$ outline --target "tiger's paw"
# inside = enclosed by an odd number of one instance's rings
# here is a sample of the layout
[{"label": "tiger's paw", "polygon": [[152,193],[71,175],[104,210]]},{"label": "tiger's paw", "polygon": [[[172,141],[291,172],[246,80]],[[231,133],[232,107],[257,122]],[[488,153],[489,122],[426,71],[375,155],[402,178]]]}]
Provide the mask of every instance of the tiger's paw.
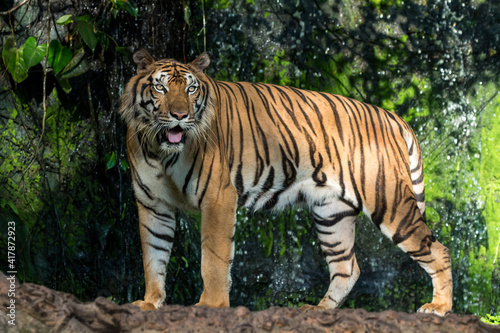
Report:
[{"label": "tiger's paw", "polygon": [[306,304],[301,307],[301,310],[304,312],[316,311],[321,312],[326,310],[326,307],[318,305],[318,306]]},{"label": "tiger's paw", "polygon": [[213,308],[224,308],[229,307],[229,304],[226,302],[222,302],[210,304],[205,302],[199,301],[201,302],[196,303],[195,306],[205,306]]},{"label": "tiger's paw", "polygon": [[137,300],[138,301],[134,301],[132,304],[137,306],[143,310],[144,311],[149,311],[156,310],[157,308],[154,304],[150,302],[146,302],[141,300]]},{"label": "tiger's paw", "polygon": [[206,303],[199,301],[201,302],[199,302],[193,305],[198,307],[201,306],[205,306],[210,307],[210,305]]},{"label": "tiger's paw", "polygon": [[435,314],[441,316],[445,316],[451,313],[451,308],[452,307],[447,304],[431,303],[427,303],[422,306],[417,312],[422,313],[430,313]]}]

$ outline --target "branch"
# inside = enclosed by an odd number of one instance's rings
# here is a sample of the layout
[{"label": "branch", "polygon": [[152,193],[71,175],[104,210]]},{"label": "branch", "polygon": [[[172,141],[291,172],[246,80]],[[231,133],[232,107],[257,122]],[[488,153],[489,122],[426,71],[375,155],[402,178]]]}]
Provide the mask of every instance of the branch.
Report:
[{"label": "branch", "polygon": [[23,1],[17,5],[10,9],[6,11],[2,12],[0,12],[0,15],[8,15],[10,14],[28,2],[30,0],[25,0]]}]

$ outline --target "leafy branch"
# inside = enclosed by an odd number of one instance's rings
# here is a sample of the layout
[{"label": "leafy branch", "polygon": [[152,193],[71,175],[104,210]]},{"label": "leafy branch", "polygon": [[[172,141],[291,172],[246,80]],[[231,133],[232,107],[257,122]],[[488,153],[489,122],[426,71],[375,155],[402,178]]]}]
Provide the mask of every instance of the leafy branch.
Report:
[{"label": "leafy branch", "polygon": [[[97,27],[103,24],[94,17],[89,15],[79,16],[70,14],[62,16],[55,22],[59,25],[68,25],[71,39],[81,39],[84,43],[75,43],[74,47],[71,42],[68,48],[55,38],[46,44],[38,45],[36,37],[29,37],[24,44],[17,47],[17,40],[13,34],[5,40],[2,52],[2,59],[8,71],[15,82],[19,83],[25,80],[28,76],[30,68],[37,65],[47,56],[46,61],[60,85],[67,94],[71,89],[68,79],[81,75],[88,70],[89,66],[85,58],[85,45],[93,54],[99,44],[105,50],[109,49],[111,40],[116,51],[129,57],[129,52],[126,48],[122,47],[108,34]],[[138,8],[133,0],[110,0],[106,8],[115,19],[119,10],[124,10],[134,17],[138,17]],[[20,7],[25,2],[8,11],[9,13]]]}]

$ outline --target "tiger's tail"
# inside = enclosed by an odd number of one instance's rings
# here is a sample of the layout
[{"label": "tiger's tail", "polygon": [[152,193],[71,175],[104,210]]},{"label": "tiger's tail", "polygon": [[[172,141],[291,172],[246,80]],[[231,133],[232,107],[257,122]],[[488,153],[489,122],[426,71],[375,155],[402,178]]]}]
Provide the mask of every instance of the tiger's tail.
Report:
[{"label": "tiger's tail", "polygon": [[405,138],[408,150],[411,176],[412,183],[414,192],[418,207],[424,219],[426,219],[425,212],[425,191],[424,180],[423,161],[421,151],[414,133],[411,129],[407,129]]}]

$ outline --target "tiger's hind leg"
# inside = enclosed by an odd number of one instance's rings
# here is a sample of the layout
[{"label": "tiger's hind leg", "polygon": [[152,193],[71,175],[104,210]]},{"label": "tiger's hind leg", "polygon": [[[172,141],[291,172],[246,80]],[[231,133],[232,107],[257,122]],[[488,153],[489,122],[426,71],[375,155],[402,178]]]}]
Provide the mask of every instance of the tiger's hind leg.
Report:
[{"label": "tiger's hind leg", "polygon": [[385,212],[380,220],[374,217],[381,216],[376,213],[372,214],[372,219],[375,224],[379,226],[380,230],[422,267],[428,273],[432,280],[433,288],[433,299],[431,303],[424,304],[417,312],[434,313],[443,316],[450,312],[452,308],[452,282],[451,261],[449,250],[435,239],[426,223],[419,209],[415,200],[402,200],[398,203],[395,203],[395,207]]},{"label": "tiger's hind leg", "polygon": [[311,209],[311,214],[314,220],[316,227],[320,245],[328,264],[330,276],[330,284],[327,293],[317,306],[305,305],[301,308],[306,311],[330,309],[339,307],[343,302],[359,277],[360,271],[356,259],[354,251],[355,225],[356,218],[359,212],[348,203],[344,201],[334,200],[322,206],[316,206]]}]

